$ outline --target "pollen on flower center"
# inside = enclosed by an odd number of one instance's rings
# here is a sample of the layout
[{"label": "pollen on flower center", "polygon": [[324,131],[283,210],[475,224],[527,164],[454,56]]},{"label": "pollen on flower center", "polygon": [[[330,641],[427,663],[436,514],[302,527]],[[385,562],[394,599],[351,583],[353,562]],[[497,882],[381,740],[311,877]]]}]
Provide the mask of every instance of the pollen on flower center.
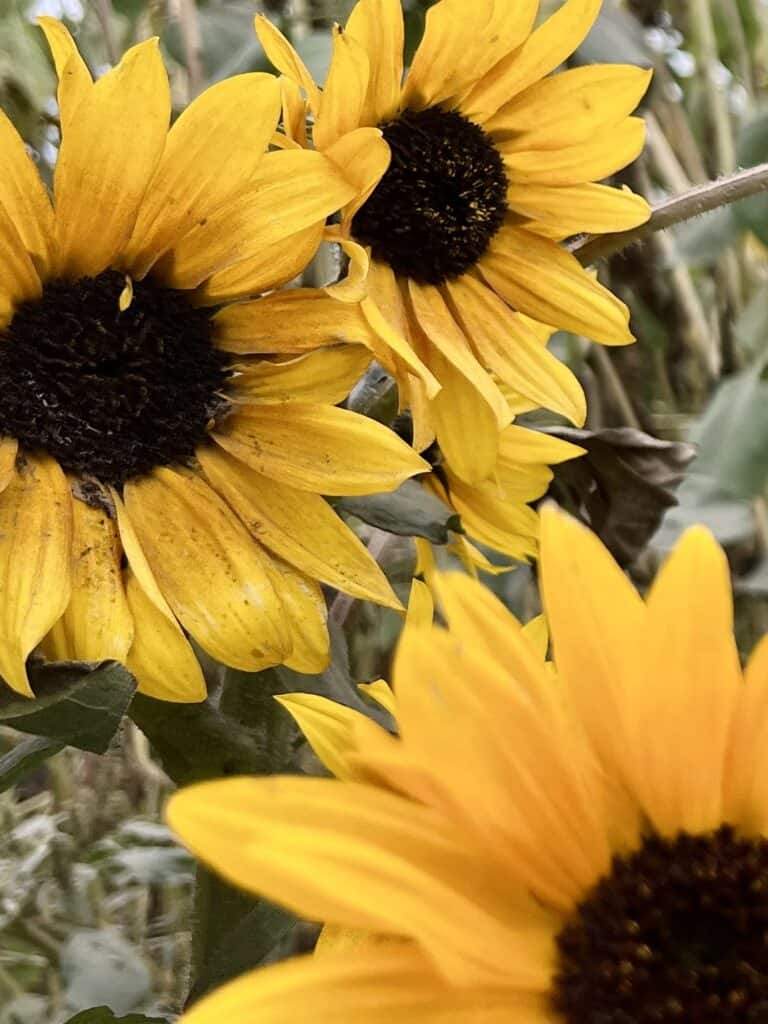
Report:
[{"label": "pollen on flower center", "polygon": [[210,311],[192,307],[183,294],[148,281],[134,282],[132,302],[121,312],[118,301],[126,283],[123,274],[107,270],[94,278],[48,282],[40,299],[21,304],[7,328],[0,333],[0,434],[15,437],[24,448],[46,450],[68,471],[95,476],[103,482],[118,485],[157,466],[187,461],[206,434],[206,426],[223,401],[218,393],[227,378],[226,355],[212,347]]},{"label": "pollen on flower center", "polygon": [[423,283],[439,284],[459,276],[475,265],[501,225],[506,211],[507,181],[501,156],[490,138],[481,128],[457,112],[434,107],[419,111],[404,110],[397,118],[380,126],[392,153],[390,166],[368,200],[354,217],[352,227],[354,237],[371,246],[374,257],[389,264],[396,273]]},{"label": "pollen on flower center", "polygon": [[670,841],[651,836],[633,856],[615,858],[612,869],[585,898],[558,936],[559,963],[552,994],[553,1004],[568,1024],[665,1024],[672,1021],[706,1024],[768,1020],[768,840],[738,838],[729,826],[707,835],[682,834]]}]

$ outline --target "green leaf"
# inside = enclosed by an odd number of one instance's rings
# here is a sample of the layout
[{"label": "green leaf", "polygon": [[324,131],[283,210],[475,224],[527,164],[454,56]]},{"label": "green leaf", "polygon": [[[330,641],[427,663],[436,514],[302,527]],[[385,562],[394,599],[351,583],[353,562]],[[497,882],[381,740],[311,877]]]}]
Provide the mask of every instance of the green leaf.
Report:
[{"label": "green leaf", "polygon": [[450,531],[463,532],[460,517],[437,497],[416,481],[408,480],[393,492],[356,497],[344,497],[335,502],[335,508],[343,514],[355,516],[368,524],[397,535],[423,537],[436,544],[444,544],[448,542]]},{"label": "green leaf", "polygon": [[579,459],[553,467],[554,479],[550,489],[556,498],[588,524],[622,565],[628,565],[640,554],[658,527],[666,510],[676,504],[675,490],[682,480],[684,469],[696,453],[691,445],[660,440],[633,428],[618,428],[594,431],[557,427],[545,431],[584,447],[588,452]]},{"label": "green leaf", "polygon": [[754,518],[750,501],[739,499],[719,489],[715,481],[707,475],[691,472],[680,487],[677,506],[669,509],[652,541],[652,546],[663,552],[671,551],[685,529],[693,525],[702,524],[709,528],[719,543],[724,546],[738,545],[754,536]]},{"label": "green leaf", "polygon": [[674,229],[677,256],[687,267],[705,269],[717,265],[722,258],[724,249],[736,241],[742,228],[735,218],[734,211],[738,203],[733,206],[716,210],[683,223]]},{"label": "green leaf", "polygon": [[15,784],[29,772],[40,766],[46,760],[63,749],[63,744],[46,738],[34,736],[20,742],[0,758],[0,792],[4,792]]},{"label": "green leaf", "polygon": [[763,493],[768,483],[768,380],[763,379],[762,365],[758,364],[723,381],[715,392],[691,436],[691,440],[698,445],[699,454],[695,464],[696,472],[711,479],[716,489],[738,499],[750,499]]},{"label": "green leaf", "polygon": [[346,408],[388,425],[392,423],[397,414],[398,395],[396,383],[389,373],[380,366],[377,362],[373,362],[362,378],[353,388],[346,402]]},{"label": "green leaf", "polygon": [[80,1012],[68,1020],[65,1024],[169,1024],[165,1018],[150,1017],[139,1013],[131,1013],[125,1016],[118,1017],[106,1006],[99,1006]]},{"label": "green leaf", "polygon": [[23,732],[46,737],[58,743],[97,753],[105,753],[121,723],[135,690],[136,682],[125,668],[112,660],[98,663],[66,662],[47,664],[31,661],[29,667],[30,682],[36,695],[35,700],[27,700],[8,690],[0,692],[0,720]]}]

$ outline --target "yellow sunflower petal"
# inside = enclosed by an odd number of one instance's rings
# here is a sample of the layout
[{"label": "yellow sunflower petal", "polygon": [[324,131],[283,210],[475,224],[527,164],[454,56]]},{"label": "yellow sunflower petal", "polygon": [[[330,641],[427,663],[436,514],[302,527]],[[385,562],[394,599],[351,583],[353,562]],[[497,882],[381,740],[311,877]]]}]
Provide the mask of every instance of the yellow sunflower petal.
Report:
[{"label": "yellow sunflower petal", "polygon": [[25,666],[27,655],[43,638],[65,610],[70,598],[71,576],[72,499],[67,481],[57,462],[48,456],[26,455],[24,463],[0,495],[0,577],[4,581],[0,597],[0,676],[17,692],[32,697]]},{"label": "yellow sunflower petal", "polygon": [[377,260],[371,260],[368,277],[368,295],[361,305],[365,317],[374,332],[407,368],[408,372],[423,381],[428,397],[434,397],[441,385],[414,350],[410,340],[406,309],[395,275],[387,265]]},{"label": "yellow sunflower petal", "polygon": [[361,713],[331,700],[314,694],[295,693],[277,696],[276,700],[291,714],[317,756],[332,775],[343,781],[364,781],[358,768],[351,763],[349,754],[356,751],[354,724],[362,717]]},{"label": "yellow sunflower petal", "polygon": [[[378,128],[364,127],[350,132],[337,140],[325,150],[325,155],[334,162],[357,188],[357,196],[345,206],[341,226],[344,231],[348,230],[351,221],[355,214],[371,195],[389,165],[391,156],[389,147]],[[393,1],[399,9],[399,0]]]},{"label": "yellow sunflower petal", "polygon": [[531,619],[523,626],[522,631],[535,653],[543,660],[545,659],[549,648],[549,630],[546,617],[542,614]]},{"label": "yellow sunflower petal", "polygon": [[195,293],[194,300],[198,305],[218,305],[235,299],[248,298],[284,285],[305,270],[320,246],[324,227],[322,223],[317,223],[286,237],[278,242],[263,246],[253,255],[211,275]]},{"label": "yellow sunflower petal", "polygon": [[[569,910],[607,869],[611,858],[601,772],[584,742],[581,727],[558,709],[559,699],[543,663],[534,656],[519,630],[505,634],[504,648],[530,660],[532,671],[539,675],[540,701],[531,700],[532,691],[520,684],[513,671],[505,672],[499,660],[456,636],[436,627],[425,644],[423,636],[406,630],[402,637],[395,662],[394,687],[398,701],[398,724],[407,755],[439,781],[438,800],[454,823],[457,817],[466,825],[458,830],[469,843],[476,834],[483,849],[503,849],[507,884],[532,888],[536,897],[559,910]],[[468,577],[462,578],[466,585],[480,586]],[[472,636],[481,636],[475,623]],[[477,870],[477,859],[467,858]]]},{"label": "yellow sunflower petal", "polygon": [[512,895],[504,902],[493,878],[467,870],[465,853],[451,835],[448,823],[430,809],[371,786],[323,779],[276,777],[267,780],[241,779],[192,787],[173,797],[167,809],[168,821],[194,853],[236,885],[257,889],[269,899],[278,899],[303,916],[352,926],[414,935],[458,981],[521,983],[541,990],[547,985],[551,953],[551,936],[532,905],[527,933],[521,934],[523,915]]},{"label": "yellow sunflower petal", "polygon": [[290,236],[321,222],[353,197],[355,190],[331,161],[319,152],[292,150],[269,153],[261,161],[250,182],[250,190],[235,202],[226,203],[198,222],[169,252],[158,265],[159,272],[168,283],[177,288],[195,288],[211,275],[240,261],[256,256],[263,247],[284,241]]},{"label": "yellow sunflower petal", "polygon": [[134,574],[128,569],[125,580],[125,590],[129,608],[135,625],[134,639],[126,660],[127,666],[137,680],[139,692],[160,700],[184,703],[195,703],[205,700],[207,691],[203,673],[191,647],[174,617],[165,615],[147,594]]},{"label": "yellow sunflower petal", "polygon": [[462,989],[443,981],[415,944],[392,941],[361,950],[349,949],[321,956],[302,956],[241,976],[194,1005],[181,1019],[179,1024],[219,1024],[223,1021],[257,1021],[261,1024],[285,1024],[285,1020],[302,1020],[311,1006],[312,1024],[340,1024],[351,1020],[358,1024],[450,1024],[557,1024],[542,998],[504,990]]},{"label": "yellow sunflower petal", "polygon": [[593,24],[602,6],[602,0],[568,0],[523,42],[519,48],[497,63],[477,84],[463,100],[461,109],[465,116],[483,122],[512,97],[547,75],[565,61],[583,41]]},{"label": "yellow sunflower petal", "polygon": [[537,430],[511,425],[501,433],[499,441],[499,460],[512,466],[536,464],[554,465],[566,461],[584,454],[585,449]]},{"label": "yellow sunflower petal", "polygon": [[[430,419],[448,466],[457,476],[469,483],[476,483],[488,477],[494,469],[498,453],[499,417],[475,385],[475,381],[467,379],[441,352],[430,352],[429,366],[441,383],[441,391],[430,401]],[[507,417],[507,423],[511,418],[511,412]]]},{"label": "yellow sunflower petal", "polygon": [[509,502],[501,495],[496,496],[486,491],[466,485],[459,478],[452,478],[451,483],[451,503],[461,517],[464,528],[472,538],[514,558],[518,556],[520,537],[527,538],[536,536],[538,532],[538,515],[525,504]]},{"label": "yellow sunflower petal", "polygon": [[230,416],[213,437],[222,447],[257,471],[300,490],[333,495],[367,494],[393,490],[406,479],[429,469],[428,464],[386,427],[364,416],[334,407],[305,403],[282,403],[247,407]]},{"label": "yellow sunflower petal", "polygon": [[416,52],[404,86],[401,106],[418,109],[432,105],[464,91],[498,61],[521,44],[530,31],[537,11],[537,0],[521,0],[513,4],[496,0],[477,0],[469,6],[461,0],[443,0],[428,10],[423,38]]},{"label": "yellow sunflower petal", "polygon": [[296,353],[320,347],[342,343],[366,343],[372,332],[358,304],[340,302],[321,289],[295,289],[276,293],[254,301],[227,306],[214,316],[217,346],[227,351],[244,354],[274,353],[283,351]]},{"label": "yellow sunflower petal", "polygon": [[285,75],[281,75],[279,81],[281,92],[283,130],[288,138],[303,148],[307,148],[307,106],[298,84],[291,78]]},{"label": "yellow sunflower petal", "polygon": [[0,111],[0,203],[13,223],[23,244],[39,273],[45,275],[49,266],[54,229],[54,215],[48,194],[22,139],[6,115]]},{"label": "yellow sunflower petal", "polygon": [[283,608],[269,578],[264,556],[239,520],[207,484],[195,476],[162,467],[125,485],[124,497],[126,509],[160,589],[182,625],[211,656],[224,663],[250,672],[281,662],[291,649]]},{"label": "yellow sunflower petal", "polygon": [[72,123],[79,104],[89,93],[93,84],[91,75],[70,33],[63,23],[53,17],[39,16],[37,21],[45,35],[54,63],[58,80],[57,98],[63,132]]},{"label": "yellow sunflower petal", "polygon": [[280,363],[260,362],[242,368],[233,381],[230,389],[234,400],[248,403],[256,402],[315,401],[336,405],[346,398],[357,381],[361,378],[372,359],[372,353],[361,344],[335,347],[311,353]]},{"label": "yellow sunflower petal", "polygon": [[329,71],[320,99],[319,108],[314,128],[313,139],[318,149],[323,150],[346,134],[366,125],[361,120],[368,88],[369,64],[366,52],[359,42],[335,25],[332,34],[332,53]]},{"label": "yellow sunflower petal", "polygon": [[555,188],[527,183],[510,186],[507,193],[508,204],[516,212],[534,221],[552,226],[563,237],[583,232],[610,232],[627,230],[646,222],[650,215],[650,208],[645,199],[633,193],[627,187],[619,189],[593,183]]},{"label": "yellow sunflower petal", "polygon": [[456,315],[477,352],[480,362],[528,400],[563,415],[576,424],[582,426],[586,417],[586,400],[582,389],[573,372],[547,350],[546,346],[529,326],[530,320],[511,310],[487,285],[470,275],[446,284]]},{"label": "yellow sunflower petal", "polygon": [[625,720],[628,711],[627,696],[634,681],[627,673],[628,652],[635,650],[642,634],[644,615],[643,603],[630,582],[594,534],[574,520],[550,506],[541,510],[541,544],[540,567],[544,609],[553,636],[554,656],[558,671],[569,691],[590,738],[610,773],[620,772],[625,781],[631,774],[627,758],[627,736]]},{"label": "yellow sunflower petal", "polygon": [[[396,714],[396,702],[394,694],[392,690],[385,680],[380,679],[367,683],[360,683],[357,687],[361,692],[381,706],[385,710],[394,717]],[[424,584],[418,584],[422,587],[429,593]],[[420,582],[414,580],[411,587]],[[430,599],[430,609],[431,607],[431,597]]]},{"label": "yellow sunflower petal", "polygon": [[10,320],[16,305],[21,302],[39,297],[42,291],[39,275],[12,221],[4,207],[0,206],[0,260],[3,276],[0,286],[0,326],[5,326]]},{"label": "yellow sunflower petal", "polygon": [[361,124],[376,125],[393,118],[397,112],[403,69],[404,26],[401,0],[361,0],[354,7],[346,25],[345,32],[361,44],[369,59],[369,75],[367,91],[361,117]]},{"label": "yellow sunflower petal", "polygon": [[14,438],[8,436],[0,438],[0,493],[4,490],[14,478],[16,461],[19,446],[18,441]]},{"label": "yellow sunflower petal", "polygon": [[76,660],[93,661],[112,659],[124,662],[134,635],[133,619],[126,598],[120,565],[121,551],[117,524],[103,508],[93,507],[76,498],[73,503],[72,567],[71,572],[72,588],[71,597],[66,609],[54,628],[58,657]]},{"label": "yellow sunflower petal", "polygon": [[265,74],[243,74],[217,83],[205,91],[184,110],[169,132],[163,154],[141,207],[123,263],[135,277],[142,278],[157,259],[198,222],[226,202],[246,189],[276,127],[280,109],[280,89],[275,77]]},{"label": "yellow sunflower petal", "polygon": [[618,124],[634,111],[648,87],[653,72],[632,65],[614,64],[598,64],[564,71],[535,84],[500,109],[484,126],[487,132],[504,137],[509,133],[519,150],[558,149],[593,140],[599,131]]},{"label": "yellow sunflower petal", "polygon": [[209,482],[234,509],[251,532],[264,546],[307,574],[327,584],[352,595],[397,609],[401,607],[385,576],[365,547],[322,497],[299,490],[263,476],[216,448],[202,447],[197,454]]},{"label": "yellow sunflower petal", "polygon": [[484,280],[515,308],[539,321],[581,334],[601,343],[620,345],[631,343],[633,339],[628,326],[629,313],[625,305],[591,277],[572,254],[568,253],[555,243],[524,230],[507,226],[500,231],[481,260],[479,267]]},{"label": "yellow sunflower petal", "polygon": [[310,72],[293,47],[279,30],[264,15],[257,15],[255,19],[255,30],[268,58],[277,69],[300,85],[304,89],[311,109],[316,115],[320,104],[320,93]]},{"label": "yellow sunflower petal", "polygon": [[[510,422],[509,409],[502,395],[490,377],[475,359],[466,337],[457,323],[439,290],[435,286],[416,284],[412,280],[409,284],[409,295],[415,320],[431,344],[480,395],[491,411],[499,428]],[[430,354],[421,356],[445,387],[440,374],[432,364]]]},{"label": "yellow sunflower petal", "polygon": [[316,581],[279,558],[272,556],[264,561],[275,591],[280,599],[291,640],[291,653],[284,658],[284,665],[298,673],[319,674],[327,668],[330,660],[330,645],[327,624],[327,606],[321,587]]},{"label": "yellow sunflower petal", "polygon": [[724,554],[705,527],[689,528],[659,572],[647,600],[648,629],[642,645],[644,672],[626,713],[637,732],[634,755],[638,779],[636,784],[649,819],[660,833],[669,837],[681,830],[695,832],[717,828],[723,819],[724,766],[731,722],[740,688],[740,666],[733,634],[733,614],[729,568]]},{"label": "yellow sunflower petal", "polygon": [[748,835],[763,835],[768,824],[768,723],[768,636],[764,636],[754,649],[747,663],[729,738],[729,752],[726,765],[724,801],[724,820],[735,824]]},{"label": "yellow sunflower petal", "polygon": [[645,140],[645,124],[641,118],[632,117],[602,133],[597,138],[581,144],[550,150],[522,150],[516,140],[496,144],[501,153],[509,181],[513,185],[528,184],[554,186],[570,186],[604,179],[631,163],[642,151]]},{"label": "yellow sunflower petal", "polygon": [[67,278],[98,274],[118,259],[130,237],[142,199],[162,153],[170,117],[170,95],[168,82],[156,38],[129,49],[118,65],[101,78],[87,92],[77,106],[77,116],[64,129],[54,177],[56,208],[57,272]]}]

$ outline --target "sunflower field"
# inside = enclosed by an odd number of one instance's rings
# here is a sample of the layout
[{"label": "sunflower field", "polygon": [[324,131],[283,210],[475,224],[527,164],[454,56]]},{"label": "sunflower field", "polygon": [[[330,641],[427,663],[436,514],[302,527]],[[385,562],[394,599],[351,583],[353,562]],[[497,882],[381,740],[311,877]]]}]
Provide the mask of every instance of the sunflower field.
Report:
[{"label": "sunflower field", "polygon": [[768,1024],[768,5],[765,0],[0,0],[0,1024]]}]

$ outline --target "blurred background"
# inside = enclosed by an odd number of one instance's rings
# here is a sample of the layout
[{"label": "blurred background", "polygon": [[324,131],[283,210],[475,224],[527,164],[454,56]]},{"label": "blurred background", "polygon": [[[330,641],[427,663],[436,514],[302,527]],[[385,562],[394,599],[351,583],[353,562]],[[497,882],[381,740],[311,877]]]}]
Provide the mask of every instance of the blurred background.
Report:
[{"label": "blurred background", "polygon": [[[558,477],[553,493],[574,499],[642,585],[684,526],[703,520],[725,546],[733,568],[739,643],[747,651],[768,626],[768,194],[716,211],[614,257],[599,269],[608,284],[630,307],[638,343],[613,351],[561,333],[551,343],[582,380],[589,402],[589,455],[575,477]],[[186,987],[193,866],[158,820],[169,785],[139,732],[129,723],[104,757],[67,749],[0,796],[0,1024],[59,1024],[81,1008],[107,1003],[117,1015],[138,1011],[166,1016],[177,1012]],[[620,178],[654,202],[734,170],[768,160],[768,2],[762,0],[607,0],[597,25],[573,58],[574,63],[626,62],[655,67],[655,78],[643,110],[648,128],[645,155]],[[156,33],[161,38],[178,110],[208,84],[238,72],[269,69],[252,29],[254,13],[267,12],[290,37],[321,82],[330,50],[328,26],[348,15],[352,0],[25,0],[0,0],[0,104],[16,124],[45,177],[50,178],[59,139],[54,75],[34,17],[45,13],[66,19],[94,73],[104,72],[133,43]],[[363,680],[385,670],[397,618],[359,602],[343,624],[350,637],[351,677]],[[531,571],[523,569],[495,578],[494,587],[523,618],[537,610]],[[404,0],[409,55],[419,41],[429,0]],[[397,542],[382,557],[395,582],[408,578],[408,552]],[[682,451],[665,442],[694,442],[697,455],[684,472]],[[18,734],[0,725],[0,752],[13,749]],[[559,0],[542,0],[542,15],[559,7]],[[616,434],[614,428],[634,428],[650,436]]]}]

